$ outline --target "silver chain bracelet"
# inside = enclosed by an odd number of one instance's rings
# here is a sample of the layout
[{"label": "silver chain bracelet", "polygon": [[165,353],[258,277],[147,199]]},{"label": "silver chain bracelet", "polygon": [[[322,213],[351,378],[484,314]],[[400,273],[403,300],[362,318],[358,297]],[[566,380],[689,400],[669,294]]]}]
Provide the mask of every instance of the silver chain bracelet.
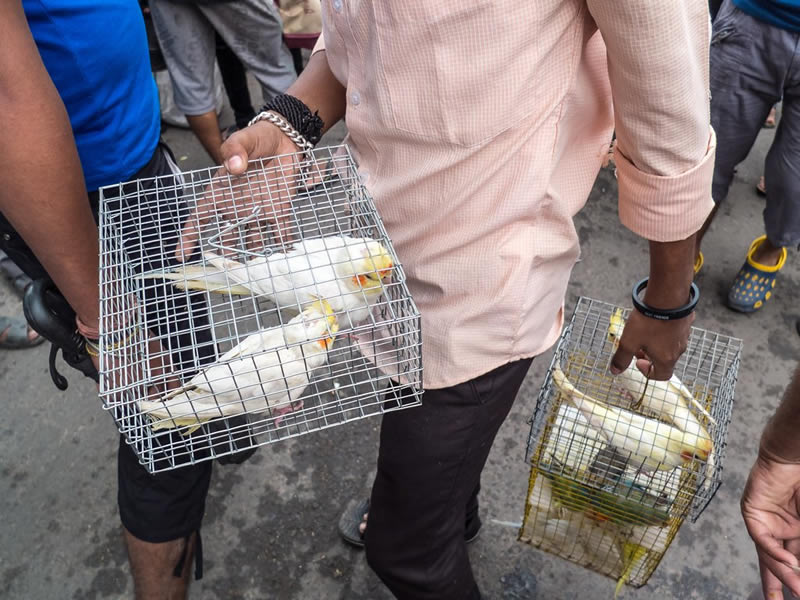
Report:
[{"label": "silver chain bracelet", "polygon": [[279,114],[269,111],[258,113],[247,125],[251,126],[258,122],[266,120],[278,127],[303,153],[307,153],[313,150],[313,145],[309,142],[284,118]]}]

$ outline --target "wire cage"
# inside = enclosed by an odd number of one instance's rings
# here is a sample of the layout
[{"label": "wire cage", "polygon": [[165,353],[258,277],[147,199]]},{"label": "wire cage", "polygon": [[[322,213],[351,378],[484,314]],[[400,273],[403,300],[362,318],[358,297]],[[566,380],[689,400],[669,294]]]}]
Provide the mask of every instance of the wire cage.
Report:
[{"label": "wire cage", "polygon": [[693,327],[687,350],[676,366],[671,382],[650,381],[633,366],[614,378],[607,371],[629,311],[582,296],[558,343],[531,421],[526,459],[532,463],[524,520],[518,539],[617,580],[617,594],[625,583],[635,587],[644,585],[657,567],[686,517],[696,521],[719,488],[742,345],[740,340]]},{"label": "wire cage", "polygon": [[107,187],[100,190],[101,282],[100,369],[102,402],[148,472],[158,472],[246,451],[253,448],[389,411],[419,405],[422,393],[420,316],[407,288],[403,269],[346,145],[251,162],[246,174],[236,177],[211,169],[181,173],[172,163],[171,174]]}]

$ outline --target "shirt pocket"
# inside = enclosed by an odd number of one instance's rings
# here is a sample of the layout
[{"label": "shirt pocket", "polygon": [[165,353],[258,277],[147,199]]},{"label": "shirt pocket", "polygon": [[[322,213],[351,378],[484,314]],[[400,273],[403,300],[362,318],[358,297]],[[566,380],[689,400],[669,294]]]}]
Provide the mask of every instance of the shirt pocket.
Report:
[{"label": "shirt pocket", "polygon": [[534,110],[536,97],[536,9],[529,3],[477,0],[429,2],[398,2],[394,0],[382,0],[373,4],[378,37],[378,60],[389,101],[387,120],[396,128],[418,138],[440,140],[466,147],[480,145],[515,125]]}]

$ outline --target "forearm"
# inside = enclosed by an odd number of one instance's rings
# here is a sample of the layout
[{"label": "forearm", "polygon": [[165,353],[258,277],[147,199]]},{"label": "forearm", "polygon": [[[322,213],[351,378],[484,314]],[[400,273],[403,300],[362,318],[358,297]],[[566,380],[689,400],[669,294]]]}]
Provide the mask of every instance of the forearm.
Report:
[{"label": "forearm", "polygon": [[62,102],[40,59],[18,1],[3,7],[0,22],[0,35],[10,44],[0,61],[0,155],[0,210],[29,245],[61,291],[85,323],[92,325],[97,323],[99,308],[98,281],[98,234],[88,203],[80,162],[68,118]]},{"label": "forearm", "polygon": [[333,74],[330,69],[327,58],[327,52],[323,50],[314,53],[298,79],[287,91],[287,93],[300,99],[309,107],[312,112],[317,112],[324,123],[324,132],[329,129],[345,116],[346,104],[346,90]]},{"label": "forearm", "polygon": [[695,236],[693,235],[684,240],[672,242],[649,242],[650,254],[650,277],[644,298],[645,303],[654,308],[663,309],[673,309],[686,304],[689,298],[689,290],[693,277],[694,246]]},{"label": "forearm", "polygon": [[786,391],[778,408],[766,426],[762,435],[760,452],[772,459],[782,462],[800,463],[800,367],[798,367],[789,386]]}]

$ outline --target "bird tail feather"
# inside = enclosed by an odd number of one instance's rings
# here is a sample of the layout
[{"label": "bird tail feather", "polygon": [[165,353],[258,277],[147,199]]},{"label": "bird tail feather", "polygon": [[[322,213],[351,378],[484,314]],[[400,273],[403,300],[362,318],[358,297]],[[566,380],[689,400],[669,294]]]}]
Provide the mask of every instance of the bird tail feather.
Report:
[{"label": "bird tail feather", "polygon": [[167,271],[157,271],[136,275],[137,279],[145,280],[152,279],[163,279],[172,281],[175,287],[182,290],[196,290],[229,295],[251,295],[250,291],[244,286],[236,285],[231,286],[223,273],[215,267],[192,265],[188,265]]}]

